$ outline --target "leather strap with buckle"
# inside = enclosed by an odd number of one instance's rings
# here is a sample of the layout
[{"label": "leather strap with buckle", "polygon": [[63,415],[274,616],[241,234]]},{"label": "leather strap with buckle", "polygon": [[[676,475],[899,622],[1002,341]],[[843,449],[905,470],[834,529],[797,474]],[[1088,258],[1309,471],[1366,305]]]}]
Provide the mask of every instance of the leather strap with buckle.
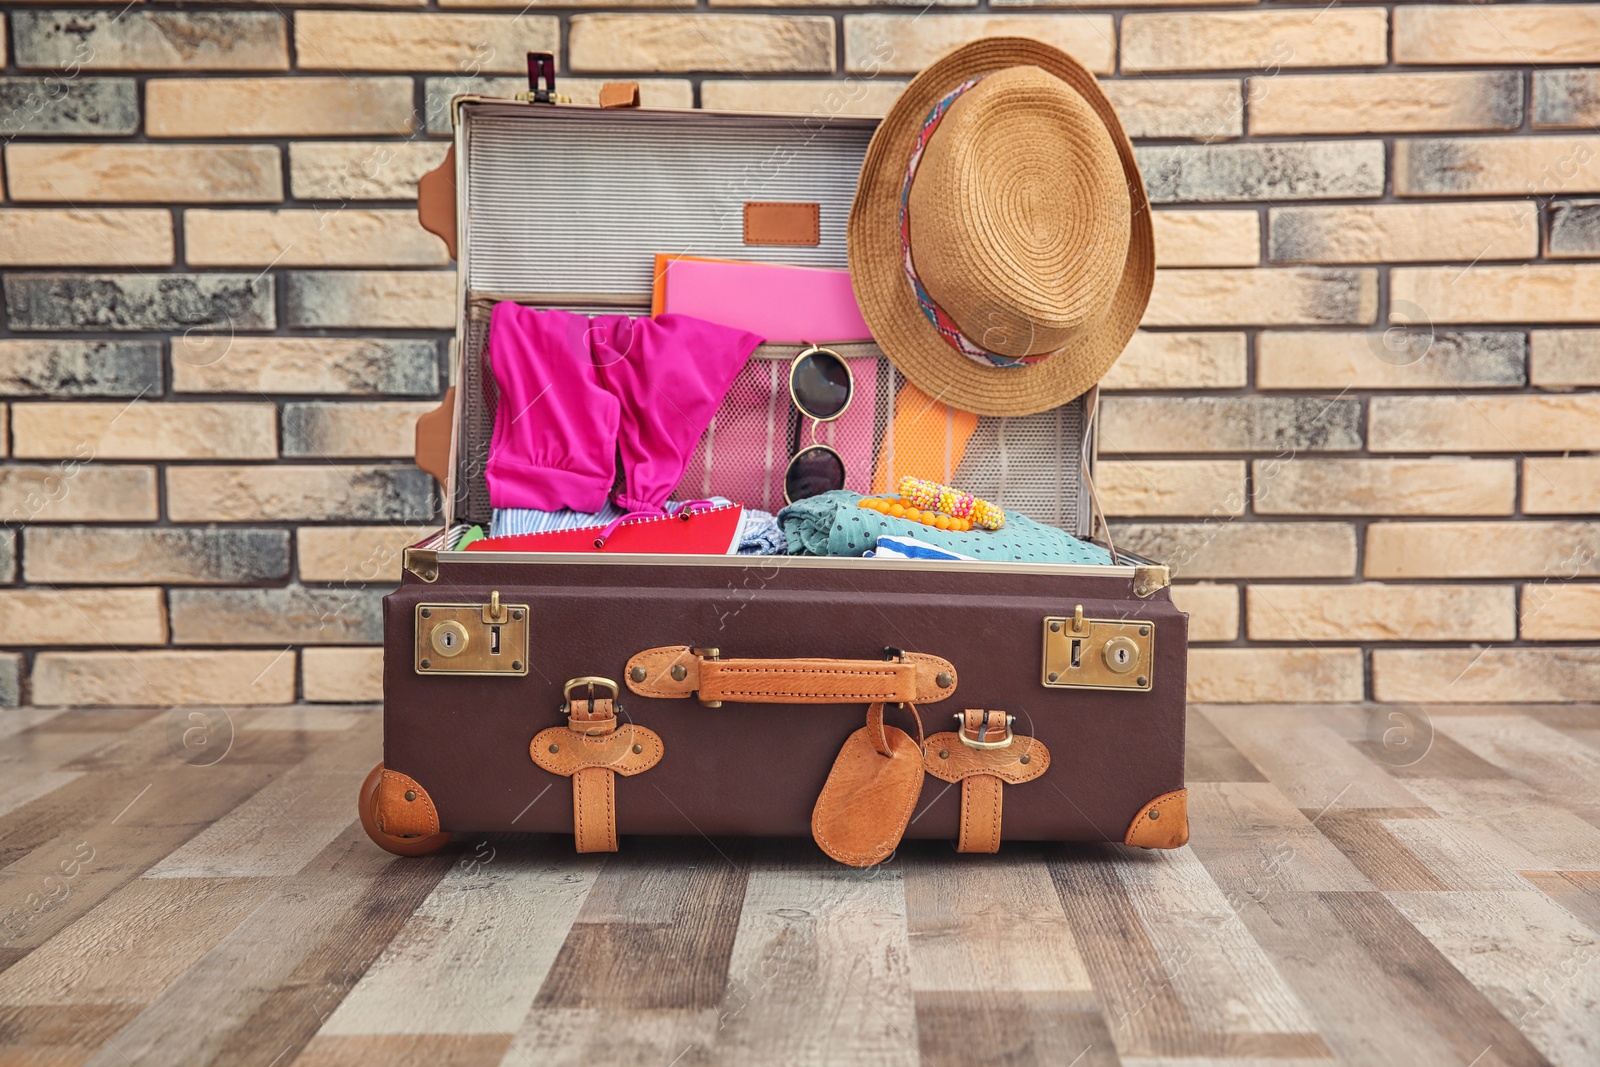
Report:
[{"label": "leather strap with buckle", "polygon": [[725,701],[748,703],[821,704],[864,702],[927,704],[947,698],[955,693],[959,681],[953,664],[937,656],[888,650],[897,657],[876,660],[810,659],[723,659],[718,649],[671,646],[642,651],[628,661],[625,677],[629,690],[638,695],[656,698],[685,698],[694,695],[710,707]]},{"label": "leather strap with buckle", "polygon": [[1014,717],[997,710],[969,709],[956,715],[958,730],[930,735],[924,748],[923,763],[926,772],[942,780],[962,785],[962,792],[958,852],[996,852],[1000,845],[1004,785],[1025,783],[1042,775],[1049,768],[1050,756],[1042,741],[1014,733]]},{"label": "leather strap with buckle", "polygon": [[[614,785],[615,774],[631,776],[655,767],[664,753],[664,744],[656,732],[629,722],[619,722],[618,686],[615,681],[593,675],[567,681],[561,711],[568,716],[568,724],[539,731],[530,744],[530,757],[542,769],[573,780],[575,846],[578,852],[617,851]],[[596,688],[609,689],[609,696],[596,696]],[[575,699],[574,691],[585,691]]]}]

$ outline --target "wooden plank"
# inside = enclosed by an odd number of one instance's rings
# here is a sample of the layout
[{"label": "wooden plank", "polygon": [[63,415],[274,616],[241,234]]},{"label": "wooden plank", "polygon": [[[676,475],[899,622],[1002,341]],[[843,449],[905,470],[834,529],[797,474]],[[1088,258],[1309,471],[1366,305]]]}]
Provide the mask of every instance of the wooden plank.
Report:
[{"label": "wooden plank", "polygon": [[[679,878],[661,885],[663,898],[677,898],[672,921],[574,923],[541,986],[535,1004],[540,1008],[573,1008],[708,1009],[717,1006],[723,996],[741,902],[745,892],[747,844],[689,839],[647,839],[629,842],[630,863],[663,862],[676,855]],[[645,916],[664,906],[665,900],[643,905]],[[671,968],[658,965],[660,959],[673,959]]]},{"label": "wooden plank", "polygon": [[391,1067],[495,1067],[502,1062],[510,1041],[510,1035],[413,1034],[406,1035],[329,1036],[318,1034],[292,1062],[292,1067],[370,1067],[375,1064]]},{"label": "wooden plank", "polygon": [[1019,992],[1086,991],[1092,988],[1059,897],[1041,859],[1048,846],[1012,844],[998,855],[969,856],[942,850],[918,849],[905,853],[904,880],[913,990],[918,992],[971,991]]},{"label": "wooden plank", "polygon": [[1379,890],[1408,890],[1441,891],[1449,887],[1431,872],[1426,865],[1404,847],[1387,828],[1384,816],[1393,813],[1394,809],[1356,809],[1345,811],[1327,811],[1318,818],[1317,827]]},{"label": "wooden plank", "polygon": [[1510,779],[1487,781],[1451,781],[1419,780],[1408,785],[1444,817],[1459,825],[1490,851],[1506,857],[1510,868],[1521,869],[1600,871],[1600,829],[1546,798],[1542,793],[1526,783]]},{"label": "wooden plank", "polygon": [[1554,901],[1595,930],[1600,932],[1600,872],[1548,871],[1520,871],[1521,875],[1535,885]]},{"label": "wooden plank", "polygon": [[1383,770],[1349,745],[1340,735],[1300,707],[1270,706],[1207,706],[1200,710],[1298,808],[1319,811],[1332,807],[1415,807],[1417,799]]},{"label": "wooden plank", "polygon": [[1600,948],[1592,930],[1540,892],[1530,890],[1512,892],[1393,893],[1387,895],[1401,913],[1550,1061],[1560,1067],[1590,1067],[1600,1061],[1600,1029],[1594,1022],[1600,1015]]},{"label": "wooden plank", "polygon": [[619,1009],[597,1008],[586,1009],[540,1008],[529,1014],[501,1062],[511,1067],[526,1065],[542,1067],[595,1067],[612,1064],[646,1064],[661,1067],[697,1067],[706,1063],[718,1032],[719,1008],[684,1010]]},{"label": "wooden plank", "polygon": [[1574,742],[1570,737],[1527,716],[1503,714],[1488,716],[1435,715],[1435,726],[1484,759],[1539,790],[1557,804],[1580,813],[1600,811],[1600,753]]},{"label": "wooden plank", "polygon": [[473,848],[457,858],[446,875],[401,926],[396,937],[331,1016],[322,1032],[327,1035],[390,1034],[514,1034],[524,1019],[602,865],[602,856],[575,856],[565,839],[540,838],[526,841],[493,842],[486,848]]},{"label": "wooden plank", "polygon": [[0,1006],[0,1063],[8,1067],[75,1067],[85,1062],[107,1038],[136,1014],[139,1008],[128,1005],[87,1005]]},{"label": "wooden plank", "polygon": [[380,724],[373,721],[383,713],[380,705],[328,706],[290,705],[292,706],[254,708],[244,711],[235,723],[240,732],[265,731],[283,731],[321,733],[345,731],[359,725],[377,729]]},{"label": "wooden plank", "polygon": [[919,1047],[924,1067],[962,1067],[976,1063],[1047,1067],[1115,1067],[1120,1060],[1094,997],[1086,992],[1006,991],[986,988],[968,991],[918,991],[915,996]]},{"label": "wooden plank", "polygon": [[1270,783],[1199,783],[1189,785],[1190,818],[1196,829],[1189,845],[1219,887],[1251,895],[1278,890],[1371,890],[1371,883],[1324,835]]},{"label": "wooden plank", "polygon": [[1449,890],[1527,890],[1531,886],[1516,873],[1516,866],[1480,844],[1460,826],[1448,819],[1381,820],[1381,824],[1396,841]]},{"label": "wooden plank", "polygon": [[1267,780],[1265,775],[1241,753],[1216,727],[1212,722],[1195,707],[1187,709],[1186,724],[1185,779],[1188,784],[1204,782],[1263,782]]}]

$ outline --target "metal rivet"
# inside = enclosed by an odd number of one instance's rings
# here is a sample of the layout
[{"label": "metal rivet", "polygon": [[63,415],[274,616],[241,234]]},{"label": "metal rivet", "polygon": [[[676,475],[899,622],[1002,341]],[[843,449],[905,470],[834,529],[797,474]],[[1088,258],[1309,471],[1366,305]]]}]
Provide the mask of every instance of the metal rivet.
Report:
[{"label": "metal rivet", "polygon": [[523,614],[521,610],[517,610],[512,612],[512,618],[519,621],[523,618]]},{"label": "metal rivet", "polygon": [[1025,754],[1019,757],[1019,762],[1024,765],[1030,764],[1031,759],[1032,758],[1028,755]]},{"label": "metal rivet", "polygon": [[415,801],[417,796],[416,792],[413,790],[407,790],[404,795],[404,799],[409,802]]},{"label": "metal rivet", "polygon": [[422,608],[420,613],[422,618],[431,618],[431,609],[426,608]]},{"label": "metal rivet", "polygon": [[952,685],[954,680],[952,675],[948,672],[940,672],[935,679],[937,685],[941,688],[948,688]]},{"label": "metal rivet", "polygon": [[1061,623],[1057,621],[1050,624],[1050,631],[1059,633],[1061,630]]},{"label": "metal rivet", "polygon": [[1142,687],[1147,686],[1148,684],[1148,680],[1145,676],[1140,676],[1137,680],[1137,684]]},{"label": "metal rivet", "polygon": [[646,669],[642,667],[634,667],[630,672],[630,679],[636,683],[645,681],[648,675]]},{"label": "metal rivet", "polygon": [[632,746],[632,753],[637,754],[642,753],[643,750],[642,745],[636,744]]},{"label": "metal rivet", "polygon": [[1140,636],[1147,636],[1149,633],[1149,626],[1141,626],[1138,631]]},{"label": "metal rivet", "polygon": [[424,669],[429,669],[431,666],[431,662],[427,659],[423,659],[419,665]]},{"label": "metal rivet", "polygon": [[513,661],[512,666],[512,670],[517,671],[522,670],[522,665],[520,661]]},{"label": "metal rivet", "polygon": [[681,664],[677,664],[672,667],[670,672],[672,677],[675,681],[683,681],[687,675],[687,670],[685,666]]},{"label": "metal rivet", "polygon": [[550,744],[548,751],[553,754],[560,752],[559,751],[559,744]]},{"label": "metal rivet", "polygon": [[947,759],[949,755],[948,750],[941,750],[939,753],[939,759]]},{"label": "metal rivet", "polygon": [[1155,809],[1151,809],[1148,813],[1148,818],[1151,820],[1158,820],[1160,815],[1159,810]]},{"label": "metal rivet", "polygon": [[1055,672],[1050,672],[1047,679],[1051,682],[1056,682],[1059,678],[1059,674]]}]

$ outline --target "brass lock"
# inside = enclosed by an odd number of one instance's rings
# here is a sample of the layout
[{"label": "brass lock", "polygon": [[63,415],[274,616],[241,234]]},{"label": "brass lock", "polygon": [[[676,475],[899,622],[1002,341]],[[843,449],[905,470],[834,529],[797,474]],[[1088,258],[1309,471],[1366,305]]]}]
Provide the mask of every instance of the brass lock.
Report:
[{"label": "brass lock", "polygon": [[1043,664],[1041,682],[1047,688],[1125,689],[1150,691],[1153,681],[1154,624],[1148,621],[1095,619],[1084,618],[1082,605],[1077,605],[1072,616],[1051,616],[1044,619]]},{"label": "brass lock", "polygon": [[419,603],[415,610],[415,632],[414,671],[424,675],[527,675],[529,667],[530,608],[525,604],[503,604],[496,590],[487,603]]}]

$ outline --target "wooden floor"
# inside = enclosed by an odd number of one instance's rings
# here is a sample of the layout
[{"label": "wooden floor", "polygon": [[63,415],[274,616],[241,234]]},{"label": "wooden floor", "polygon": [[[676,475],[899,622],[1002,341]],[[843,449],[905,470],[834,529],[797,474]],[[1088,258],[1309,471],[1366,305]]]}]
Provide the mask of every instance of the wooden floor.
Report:
[{"label": "wooden floor", "polygon": [[494,1065],[915,1064],[1455,1065],[1600,1065],[1600,707],[1435,708],[1429,721],[1390,719],[1391,708],[1206,707],[1190,714],[1191,847],[1164,854],[1108,846],[1008,845],[998,857],[960,857],[947,844],[909,844],[885,867],[860,872],[833,865],[808,841],[628,839],[616,856],[574,856],[569,839],[472,839],[430,858],[404,860],[377,850],[355,824],[353,794],[381,748],[374,709],[3,712],[0,730],[0,1064]]}]

